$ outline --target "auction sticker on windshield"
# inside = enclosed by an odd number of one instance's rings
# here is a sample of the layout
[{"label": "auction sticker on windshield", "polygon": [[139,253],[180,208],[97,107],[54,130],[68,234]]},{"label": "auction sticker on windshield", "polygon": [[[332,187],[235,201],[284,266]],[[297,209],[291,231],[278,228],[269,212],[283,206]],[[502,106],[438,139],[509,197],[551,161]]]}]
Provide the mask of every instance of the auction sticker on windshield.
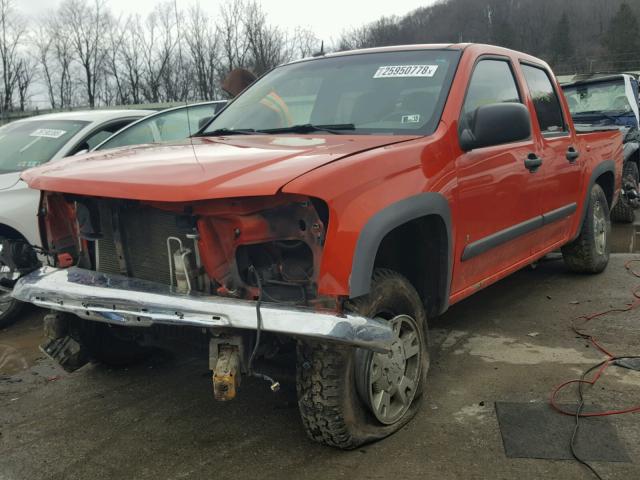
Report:
[{"label": "auction sticker on windshield", "polygon": [[29,135],[32,137],[40,137],[57,139],[68,133],[64,130],[54,129],[47,129],[43,128],[36,130]]},{"label": "auction sticker on windshield", "polygon": [[373,77],[374,78],[396,78],[419,77],[433,77],[438,69],[438,65],[402,65],[398,66],[382,66],[378,68]]}]

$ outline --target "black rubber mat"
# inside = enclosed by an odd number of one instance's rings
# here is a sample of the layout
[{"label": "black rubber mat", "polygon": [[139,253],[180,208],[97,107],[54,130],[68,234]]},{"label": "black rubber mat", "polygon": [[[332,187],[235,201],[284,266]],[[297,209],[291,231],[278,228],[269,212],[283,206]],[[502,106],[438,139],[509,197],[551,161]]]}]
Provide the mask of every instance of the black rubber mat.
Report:
[{"label": "black rubber mat", "polygon": [[[518,403],[496,402],[495,406],[504,446],[506,456],[510,458],[563,459],[572,459],[569,443],[575,424],[575,418],[557,413],[546,403]],[[619,438],[616,430],[607,417],[580,418],[580,428],[576,443],[576,451],[585,461],[630,462],[630,458]],[[585,412],[600,410],[598,406],[585,407]],[[565,410],[571,411],[575,409],[575,405],[564,405]]]}]

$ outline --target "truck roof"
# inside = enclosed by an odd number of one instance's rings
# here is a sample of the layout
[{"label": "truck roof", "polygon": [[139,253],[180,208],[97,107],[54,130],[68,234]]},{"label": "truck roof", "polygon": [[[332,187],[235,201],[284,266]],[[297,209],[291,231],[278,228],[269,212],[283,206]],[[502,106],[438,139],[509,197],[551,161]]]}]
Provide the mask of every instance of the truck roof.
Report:
[{"label": "truck roof", "polygon": [[287,63],[291,64],[308,61],[345,56],[362,54],[392,52],[397,51],[434,50],[455,50],[462,51],[470,49],[479,50],[484,53],[511,56],[515,55],[524,60],[542,64],[547,66],[547,63],[540,59],[524,53],[499,46],[476,43],[444,43],[442,44],[411,44],[377,47],[325,53],[324,54],[306,58]]}]

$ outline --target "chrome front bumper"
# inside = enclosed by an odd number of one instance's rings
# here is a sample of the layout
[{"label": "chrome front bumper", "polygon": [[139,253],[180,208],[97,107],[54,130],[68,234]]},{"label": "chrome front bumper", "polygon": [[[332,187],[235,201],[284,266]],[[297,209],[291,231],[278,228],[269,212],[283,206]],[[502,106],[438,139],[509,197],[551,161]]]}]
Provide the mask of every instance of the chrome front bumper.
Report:
[{"label": "chrome front bumper", "polygon": [[[156,324],[218,328],[257,329],[256,302],[199,294],[181,294],[162,284],[78,268],[59,269],[44,267],[18,280],[13,291],[13,297],[21,301],[35,304],[40,307],[71,313],[85,319],[119,325],[144,327]],[[388,351],[394,339],[392,329],[386,322],[352,314],[341,315],[297,307],[263,303],[261,307],[262,330],[276,333],[342,343],[382,352]]]}]

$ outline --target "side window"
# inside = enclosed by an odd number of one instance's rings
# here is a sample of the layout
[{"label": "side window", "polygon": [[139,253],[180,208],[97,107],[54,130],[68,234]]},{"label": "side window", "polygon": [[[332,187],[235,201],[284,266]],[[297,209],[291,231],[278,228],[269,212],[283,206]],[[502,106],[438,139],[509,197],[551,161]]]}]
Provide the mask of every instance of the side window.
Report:
[{"label": "side window", "polygon": [[511,102],[522,103],[514,76],[508,61],[500,60],[488,59],[482,60],[476,65],[470,81],[463,109],[463,115],[464,117],[476,110],[480,106],[497,103]]},{"label": "side window", "polygon": [[210,104],[188,107],[188,115],[187,108],[182,108],[155,115],[140,122],[115,136],[101,146],[98,150],[134,145],[181,140],[186,138],[195,133],[215,115],[215,106]]},{"label": "side window", "polygon": [[522,64],[522,70],[532,98],[542,134],[553,134],[567,131],[564,120],[562,110],[558,96],[548,75],[544,69]]},{"label": "side window", "polygon": [[154,134],[151,128],[150,122],[147,120],[143,120],[113,137],[108,141],[100,146],[97,150],[104,150],[106,149],[139,144],[153,143],[155,140]]},{"label": "side window", "polygon": [[97,130],[92,132],[71,151],[67,154],[70,156],[86,150],[91,151],[98,145],[118,131],[133,121],[135,119],[128,119],[126,120],[118,121],[103,126]]}]

